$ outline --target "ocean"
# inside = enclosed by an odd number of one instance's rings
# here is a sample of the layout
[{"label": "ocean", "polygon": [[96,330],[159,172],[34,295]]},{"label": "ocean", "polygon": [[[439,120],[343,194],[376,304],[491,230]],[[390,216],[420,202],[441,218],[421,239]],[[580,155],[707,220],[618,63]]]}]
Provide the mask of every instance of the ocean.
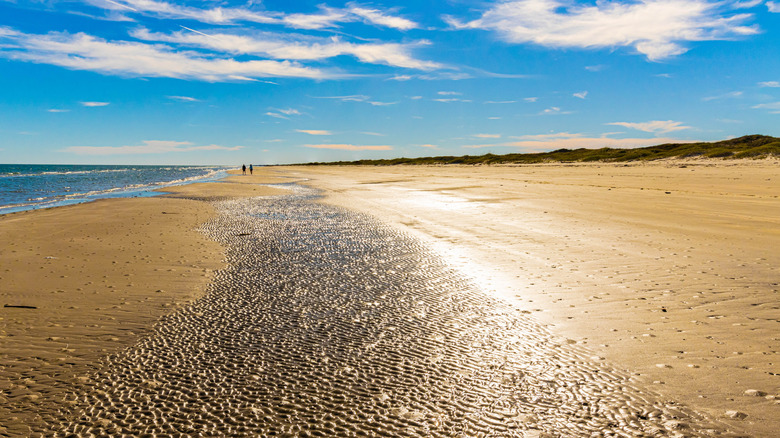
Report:
[{"label": "ocean", "polygon": [[0,164],[0,214],[87,202],[98,199],[116,197],[140,197],[160,195],[152,190],[180,184],[217,180],[225,176],[228,167],[220,166],[154,166],[94,165],[44,165]]}]

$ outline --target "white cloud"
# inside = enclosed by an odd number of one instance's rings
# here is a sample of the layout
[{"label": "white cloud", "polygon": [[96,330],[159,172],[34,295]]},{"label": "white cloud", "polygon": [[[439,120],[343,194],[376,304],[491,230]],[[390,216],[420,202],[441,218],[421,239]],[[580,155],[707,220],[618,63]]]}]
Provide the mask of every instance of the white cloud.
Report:
[{"label": "white cloud", "polygon": [[186,19],[215,24],[229,24],[239,21],[244,21],[262,23],[281,23],[278,18],[268,14],[256,12],[241,8],[225,8],[201,9],[169,3],[164,1],[146,0],[87,0],[88,3],[101,8],[124,13],[130,12],[170,19]]},{"label": "white cloud", "polygon": [[588,91],[581,91],[583,92],[574,93],[573,96],[581,99],[585,99],[588,94]]},{"label": "white cloud", "polygon": [[367,102],[373,106],[388,106],[397,104],[399,102],[391,102],[373,101],[369,101]]},{"label": "white cloud", "polygon": [[437,99],[432,99],[433,101],[445,103],[460,102],[471,102],[473,101],[467,99],[453,98],[439,98]]},{"label": "white cloud", "polygon": [[510,138],[515,139],[533,141],[553,141],[557,140],[579,138],[583,137],[583,134],[575,133],[561,132],[563,133],[539,134],[534,135],[514,136]]},{"label": "white cloud", "polygon": [[367,103],[373,106],[385,106],[394,105],[399,102],[387,102],[377,101],[371,100],[371,97],[366,95],[346,95],[344,96],[315,96],[315,98],[326,99],[332,99],[339,100],[343,102],[360,102]]},{"label": "white cloud", "polygon": [[332,132],[327,130],[306,130],[296,129],[297,132],[304,133],[311,135],[327,136],[332,135]]},{"label": "white cloud", "polygon": [[476,138],[499,138],[502,136],[499,134],[476,134],[472,136]]},{"label": "white cloud", "polygon": [[322,79],[336,76],[317,69],[311,68],[287,61],[260,60],[240,61],[185,51],[176,51],[164,45],[152,45],[134,42],[110,42],[85,34],[51,33],[43,35],[26,34],[5,28],[0,34],[6,43],[0,45],[0,56],[19,60],[56,65],[72,69],[93,71],[105,74],[148,77],[164,77],[210,81],[229,81],[252,80],[258,77],[296,77]]},{"label": "white cloud", "polygon": [[747,9],[755,7],[762,4],[765,0],[747,0],[743,1],[736,1],[733,5],[735,9]]},{"label": "white cloud", "polygon": [[168,99],[175,100],[182,102],[200,102],[200,100],[198,99],[186,96],[167,96]]},{"label": "white cloud", "polygon": [[397,75],[390,78],[389,79],[389,80],[402,81],[407,81],[413,79],[413,76],[407,75]]},{"label": "white cloud", "polygon": [[330,99],[339,100],[343,102],[364,102],[369,100],[371,96],[363,95],[345,95],[343,96],[313,96],[314,98],[325,99]]},{"label": "white cloud", "polygon": [[488,104],[510,104],[518,102],[513,100],[512,100],[510,101],[486,101],[483,103]]},{"label": "white cloud", "polygon": [[56,113],[60,113],[69,112],[70,110],[65,109],[61,109],[51,108],[53,109],[48,109],[47,112]]},{"label": "white cloud", "polygon": [[148,154],[155,154],[211,150],[234,151],[242,149],[242,146],[228,147],[216,145],[194,146],[189,142],[148,140],[150,141],[143,141],[143,145],[114,147],[110,146],[97,147],[89,146],[75,146],[66,148],[62,151],[81,155],[125,155]]},{"label": "white cloud", "polygon": [[743,96],[743,92],[739,91],[733,91],[735,92],[730,92],[719,95],[705,97],[701,100],[705,101],[720,100],[720,99],[737,98]]},{"label": "white cloud", "polygon": [[559,107],[551,107],[544,110],[539,113],[541,115],[559,115],[572,114],[572,112],[570,111],[564,111]]},{"label": "white cloud", "polygon": [[776,81],[764,81],[766,82],[761,82],[757,84],[761,87],[768,87],[775,88],[780,87],[780,82]]},{"label": "white cloud", "polygon": [[337,27],[339,23],[352,22],[358,20],[362,20],[370,24],[402,30],[407,30],[417,28],[417,24],[407,19],[391,15],[377,9],[370,9],[353,4],[345,9],[338,9],[320,5],[319,12],[310,14],[303,13],[287,14],[277,12],[257,11],[245,8],[225,7],[208,8],[204,9],[155,0],[86,0],[89,4],[120,14],[140,14],[161,18],[172,19],[193,20],[209,24],[226,25],[242,22],[250,22],[268,24],[279,24],[301,29],[320,29]]},{"label": "white cloud", "polygon": [[723,40],[758,33],[757,26],[742,25],[753,18],[752,14],[741,13],[728,16],[722,13],[723,3],[711,2],[703,0],[645,0],[638,2],[599,1],[594,4],[581,5],[555,0],[516,0],[496,3],[478,19],[468,22],[462,22],[452,17],[444,17],[450,25],[459,29],[483,29],[497,32],[503,40],[514,43],[532,43],[547,47],[593,49],[598,48],[631,47],[651,60],[659,60],[681,54],[687,51],[683,44],[690,41]]},{"label": "white cloud", "polygon": [[523,100],[530,103],[536,102],[538,99],[538,97],[526,97],[528,98],[524,98]]},{"label": "white cloud", "polygon": [[452,91],[441,91],[437,92],[438,95],[449,96],[463,95],[461,94],[463,93]]},{"label": "white cloud", "polygon": [[690,129],[690,126],[685,126],[680,122],[669,120],[665,121],[654,121],[634,123],[630,122],[617,122],[605,123],[608,125],[622,126],[633,129],[651,133],[666,133],[681,130]]},{"label": "white cloud", "polygon": [[88,101],[84,101],[79,103],[82,104],[80,105],[87,107],[101,107],[110,105],[110,103],[108,102]]},{"label": "white cloud", "polygon": [[780,13],[780,3],[772,1],[768,1],[767,0],[766,5],[769,11],[773,13]]},{"label": "white cloud", "polygon": [[752,108],[757,109],[766,109],[770,110],[774,113],[778,111],[780,111],[780,101],[779,101],[777,102],[776,102],[760,104],[753,106],[752,107]]},{"label": "white cloud", "polygon": [[420,147],[434,149],[438,149],[438,147],[437,145],[429,144],[422,144],[418,146]]},{"label": "white cloud", "polygon": [[374,151],[383,150],[393,150],[392,146],[384,145],[368,145],[364,146],[347,144],[307,144],[302,146],[309,148],[323,149],[345,150],[356,151],[363,151],[370,150]]},{"label": "white cloud", "polygon": [[382,26],[393,28],[400,30],[407,30],[414,29],[418,27],[417,23],[401,17],[392,16],[384,14],[383,12],[375,9],[368,9],[354,5],[350,5],[348,11],[352,14],[364,19],[370,23]]}]

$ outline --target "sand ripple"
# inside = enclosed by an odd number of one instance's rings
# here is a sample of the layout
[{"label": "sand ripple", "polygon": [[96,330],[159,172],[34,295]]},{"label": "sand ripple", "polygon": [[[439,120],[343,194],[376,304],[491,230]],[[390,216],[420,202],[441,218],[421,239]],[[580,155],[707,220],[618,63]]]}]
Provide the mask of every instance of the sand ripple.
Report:
[{"label": "sand ripple", "polygon": [[637,387],[630,377],[595,359],[580,347],[550,334],[517,308],[484,294],[477,285],[442,263],[416,241],[363,215],[318,203],[312,191],[298,187],[294,196],[220,202],[220,216],[203,230],[228,247],[229,268],[219,272],[203,298],[170,314],[136,345],[106,359],[102,367],[68,400],[79,414],[57,425],[57,435],[106,436],[397,436],[509,436],[525,437],[634,436],[723,436],[718,426],[669,402],[663,402]]}]

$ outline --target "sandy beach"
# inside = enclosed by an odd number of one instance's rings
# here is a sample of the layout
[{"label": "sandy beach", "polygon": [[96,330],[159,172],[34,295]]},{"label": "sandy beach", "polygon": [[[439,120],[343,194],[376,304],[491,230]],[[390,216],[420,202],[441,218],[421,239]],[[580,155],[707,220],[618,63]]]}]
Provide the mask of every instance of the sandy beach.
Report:
[{"label": "sandy beach", "polygon": [[[635,430],[645,421],[670,432],[682,428],[672,407],[679,403],[736,432],[752,436],[771,436],[780,427],[777,355],[780,225],[778,161],[673,162],[662,163],[467,167],[283,167],[256,169],[256,176],[232,175],[223,182],[180,186],[164,197],[109,200],[0,217],[0,299],[5,306],[0,315],[0,434],[23,436],[77,414],[82,420],[64,425],[66,431],[135,429],[147,417],[162,431],[298,432],[290,413],[322,409],[300,417],[330,433],[356,434],[373,423],[384,431],[420,436],[495,429],[514,436],[548,436],[559,420],[551,406],[564,406],[572,436],[606,429]],[[289,192],[264,185],[298,180],[323,191],[322,212],[305,196],[291,206],[283,202],[231,203],[236,200]],[[463,402],[484,414],[465,429],[452,422]],[[557,367],[542,386],[516,387],[518,376],[541,378]],[[171,339],[182,339],[195,353],[171,347]],[[705,428],[690,435],[708,436]],[[414,354],[395,356],[405,348]]]},{"label": "sandy beach", "polygon": [[[111,199],[64,207],[10,214],[0,217],[0,305],[0,325],[0,432],[15,436],[29,436],[29,425],[42,424],[42,419],[54,406],[64,406],[63,396],[107,354],[134,343],[163,315],[180,305],[201,296],[216,269],[223,267],[223,247],[196,230],[215,213],[208,200],[279,194],[285,191],[257,185],[279,181],[268,177],[233,175],[224,183],[196,184],[167,188],[167,196],[147,198]],[[195,197],[204,200],[179,199]]]},{"label": "sandy beach", "polygon": [[591,349],[596,360],[605,360],[639,376],[660,394],[701,410],[755,436],[773,436],[780,427],[780,349],[778,292],[780,288],[780,168],[777,160],[678,161],[620,164],[556,164],[521,166],[473,166],[319,167],[281,168],[283,174],[311,178],[307,183],[325,190],[327,202],[367,212],[429,243],[452,264],[477,280],[481,286],[519,305],[552,330]]}]

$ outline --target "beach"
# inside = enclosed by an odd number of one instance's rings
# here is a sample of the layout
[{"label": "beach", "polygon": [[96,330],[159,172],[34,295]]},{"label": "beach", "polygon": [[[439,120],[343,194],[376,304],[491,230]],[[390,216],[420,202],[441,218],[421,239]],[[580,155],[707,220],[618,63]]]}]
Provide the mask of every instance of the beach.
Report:
[{"label": "beach", "polygon": [[[15,436],[28,436],[30,425],[43,424],[42,417],[58,406],[66,407],[62,397],[107,354],[132,344],[163,316],[179,305],[199,297],[217,269],[223,267],[223,248],[196,230],[215,213],[207,200],[222,199],[242,193],[246,196],[277,194],[285,191],[256,185],[273,179],[242,176],[243,185],[228,180],[203,191],[198,183],[166,189],[171,195],[162,197],[107,199],[85,204],[16,213],[0,216],[0,241],[4,242],[0,256],[0,302],[3,306],[0,321],[1,368],[0,431]],[[196,190],[201,201],[179,198]],[[43,412],[36,407],[47,406]]]},{"label": "beach", "polygon": [[[614,430],[715,436],[726,430],[753,436],[770,436],[778,427],[777,338],[780,223],[778,161],[755,161],[672,161],[655,163],[515,166],[280,167],[256,169],[256,176],[232,175],[223,182],[183,185],[160,197],[113,200],[0,216],[2,283],[2,347],[0,432],[19,437],[55,425],[60,432],[207,431],[249,436],[260,431],[298,434],[308,429],[341,436],[369,431],[421,436],[492,430],[515,436],[549,436],[565,422],[564,437]],[[298,182],[317,191],[278,184]],[[293,192],[294,202],[277,196]]]},{"label": "beach", "polygon": [[284,170],[288,174],[312,178],[309,184],[326,189],[328,202],[371,213],[436,247],[454,265],[478,279],[481,286],[515,302],[555,332],[587,346],[599,360],[607,360],[641,376],[654,390],[760,436],[771,436],[780,427],[778,367],[780,307],[777,303],[780,284],[780,183],[777,160],[738,161],[676,160],[663,162],[619,164],[552,164],[520,166],[470,166],[308,167]]}]

